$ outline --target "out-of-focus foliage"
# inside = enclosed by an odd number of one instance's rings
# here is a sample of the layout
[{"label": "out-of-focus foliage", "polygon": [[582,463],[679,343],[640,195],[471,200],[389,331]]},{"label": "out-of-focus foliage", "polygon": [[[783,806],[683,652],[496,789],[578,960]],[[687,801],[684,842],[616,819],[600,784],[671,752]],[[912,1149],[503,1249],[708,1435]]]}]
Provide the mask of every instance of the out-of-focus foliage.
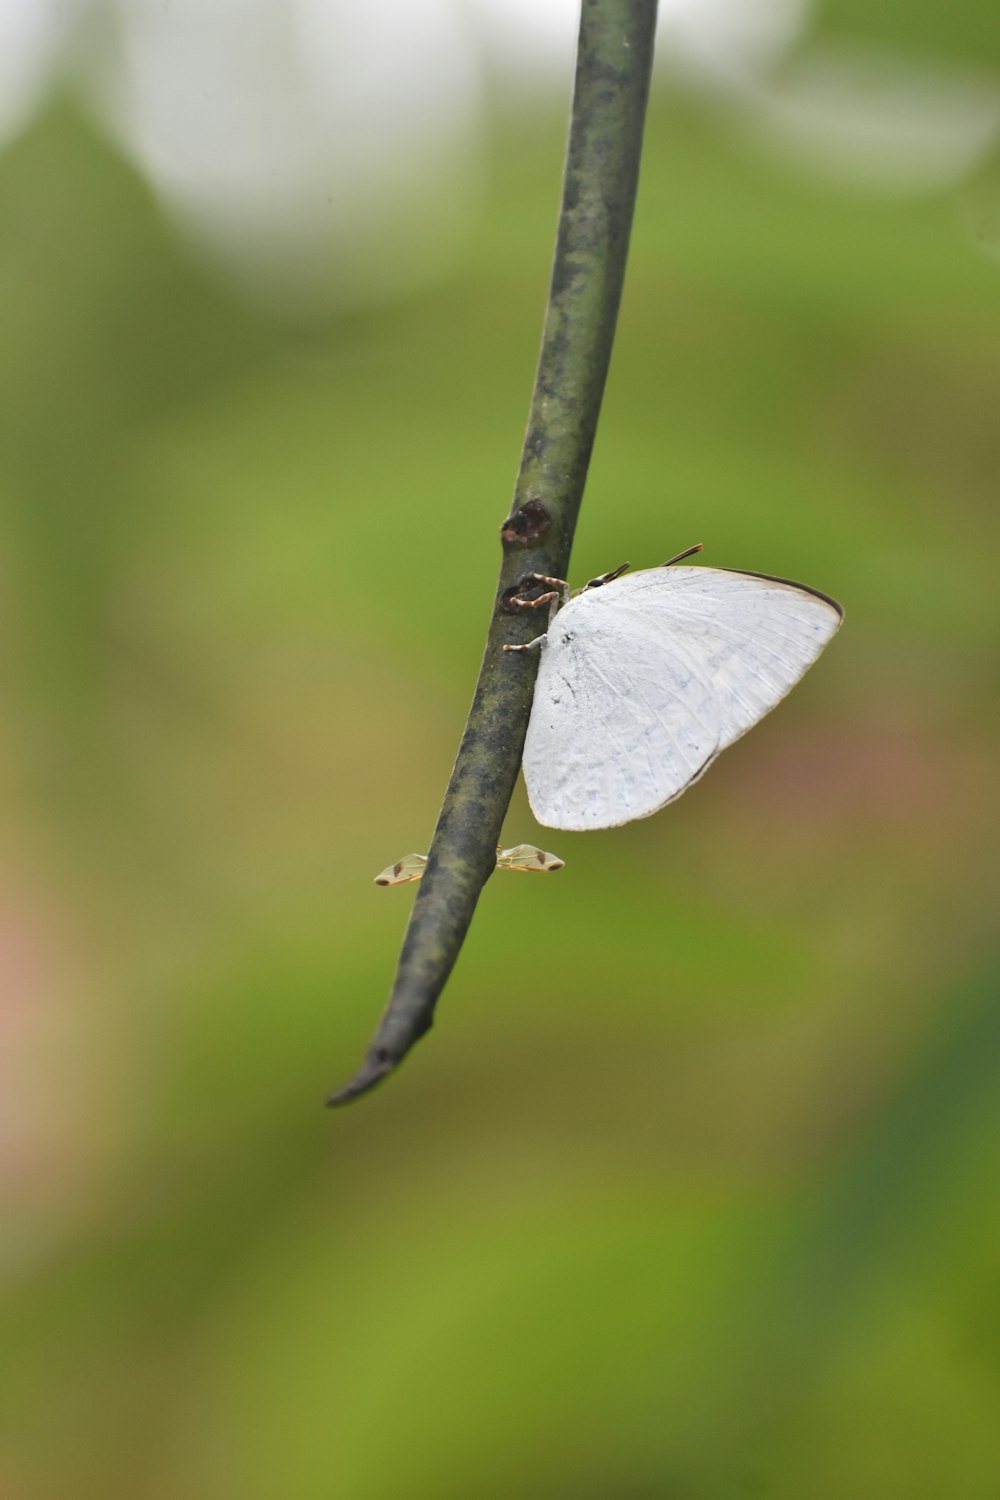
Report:
[{"label": "out-of-focus foliage", "polygon": [[981,0],[957,0],[946,8],[919,0],[915,4],[902,0],[880,0],[876,6],[861,0],[820,0],[815,9],[816,29],[823,35],[881,44],[893,49],[904,47],[910,52],[932,58],[937,62],[969,62],[982,66],[1000,66],[1000,40],[990,7]]},{"label": "out-of-focus foliage", "polygon": [[[312,1494],[346,1500],[659,1500],[667,1496],[988,1500],[1000,1471],[996,1184],[1000,1158],[996,989],[996,593],[1000,270],[975,240],[990,169],[960,196],[854,197],[771,162],[727,119],[663,89],[655,95],[618,346],[573,565],[576,582],[624,560],[648,566],[700,539],[708,562],[801,577],[846,603],[846,628],[803,686],[675,808],[631,828],[583,836],[539,832],[518,792],[504,842],[538,841],[568,862],[556,877],[491,881],[431,1037],[383,1091],[331,1118],[319,1101],[355,1064],[384,1000],[411,895],[372,886],[377,870],[428,840],[475,677],[536,352],[563,142],[563,104],[497,112],[483,216],[455,272],[418,297],[314,327],[269,321],[179,251],[143,186],[67,104],[56,103],[0,156],[0,569],[5,835],[0,863],[5,1223],[4,1500],[260,1500]],[[881,40],[943,46],[933,6],[898,6]],[[948,27],[986,49],[986,7],[948,8]],[[840,0],[826,20],[859,29],[871,10]]]}]

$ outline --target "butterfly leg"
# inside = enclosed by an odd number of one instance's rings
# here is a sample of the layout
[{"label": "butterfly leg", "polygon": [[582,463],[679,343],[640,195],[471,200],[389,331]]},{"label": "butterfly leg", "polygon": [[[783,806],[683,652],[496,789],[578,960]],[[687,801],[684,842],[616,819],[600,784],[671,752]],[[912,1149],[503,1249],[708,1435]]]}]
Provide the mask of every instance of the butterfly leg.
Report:
[{"label": "butterfly leg", "polygon": [[[505,597],[505,607],[533,609],[548,605],[550,622],[556,610],[568,601],[570,593],[569,587],[566,581],[538,573],[532,573],[523,578],[515,590],[508,591]],[[520,596],[520,589],[540,584],[554,586],[535,598],[524,598]],[[541,645],[545,641],[546,635],[542,635],[523,645],[505,645],[503,649],[509,651],[525,651]]]},{"label": "butterfly leg", "polygon": [[519,608],[532,609],[552,602],[560,598],[560,594],[553,589],[536,598],[530,599],[523,599],[515,596],[509,600],[510,605]]},{"label": "butterfly leg", "polygon": [[559,599],[562,605],[569,601],[570,589],[567,581],[538,573],[528,574],[524,581],[542,584],[550,585],[552,591],[541,596],[537,599],[528,601],[519,599],[512,601],[524,607],[533,607],[549,602],[554,599]]}]

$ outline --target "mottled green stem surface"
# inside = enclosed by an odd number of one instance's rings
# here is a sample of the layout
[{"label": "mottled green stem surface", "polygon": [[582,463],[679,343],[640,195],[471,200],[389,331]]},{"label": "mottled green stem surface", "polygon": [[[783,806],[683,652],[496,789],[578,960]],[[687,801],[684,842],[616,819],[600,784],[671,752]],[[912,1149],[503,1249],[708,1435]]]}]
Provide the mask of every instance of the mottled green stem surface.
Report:
[{"label": "mottled green stem surface", "polygon": [[504,598],[531,571],[567,578],[569,559],[613,343],[633,213],[654,44],[657,0],[583,0],[569,139],[553,271],[540,356],[510,523],[501,529],[503,557],[481,671],[471,709],[409,921],[392,992],[361,1069],[328,1103],[344,1103],[369,1089],[393,1069],[431,1025],[436,1002],[458,956],[482,888],[494,868],[497,841],[519,769],[537,668],[537,653],[503,652],[504,643],[523,643],[545,628],[536,611],[504,609]]}]

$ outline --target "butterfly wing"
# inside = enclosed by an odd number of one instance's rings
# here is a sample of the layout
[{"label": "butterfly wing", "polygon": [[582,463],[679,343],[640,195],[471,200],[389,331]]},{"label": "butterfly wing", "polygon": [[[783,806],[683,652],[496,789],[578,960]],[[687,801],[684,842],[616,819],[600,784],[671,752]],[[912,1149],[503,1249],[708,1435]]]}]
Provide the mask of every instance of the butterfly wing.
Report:
[{"label": "butterfly wing", "polygon": [[642,571],[620,581],[619,604],[660,623],[666,635],[680,639],[711,677],[719,716],[719,751],[731,744],[781,701],[814,661],[838,629],[843,616],[840,606],[826,595],[793,582],[759,574],[701,567],[675,567]]},{"label": "butterfly wing", "polygon": [[680,795],[714,758],[779,702],[812,663],[839,626],[842,611],[831,599],[789,581],[718,569],[677,566],[634,573],[577,596],[554,618],[544,647],[525,749],[524,766],[532,810],[543,825],[572,829],[608,827],[648,815]]}]

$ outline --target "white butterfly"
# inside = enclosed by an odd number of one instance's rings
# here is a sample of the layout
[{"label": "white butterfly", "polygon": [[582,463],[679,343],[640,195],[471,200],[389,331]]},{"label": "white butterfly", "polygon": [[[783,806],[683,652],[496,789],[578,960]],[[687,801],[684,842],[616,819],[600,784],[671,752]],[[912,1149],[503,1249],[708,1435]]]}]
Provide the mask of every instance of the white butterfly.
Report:
[{"label": "white butterfly", "polygon": [[723,751],[772,709],[807,670],[839,627],[843,611],[834,600],[803,585],[759,574],[677,564],[674,558],[667,565],[622,576],[623,568],[594,580],[572,599],[564,585],[540,599],[516,601],[529,606],[550,600],[555,610],[545,636],[538,639],[542,652],[522,763],[532,810],[540,824],[569,831],[611,827],[649,815],[681,795]]}]

